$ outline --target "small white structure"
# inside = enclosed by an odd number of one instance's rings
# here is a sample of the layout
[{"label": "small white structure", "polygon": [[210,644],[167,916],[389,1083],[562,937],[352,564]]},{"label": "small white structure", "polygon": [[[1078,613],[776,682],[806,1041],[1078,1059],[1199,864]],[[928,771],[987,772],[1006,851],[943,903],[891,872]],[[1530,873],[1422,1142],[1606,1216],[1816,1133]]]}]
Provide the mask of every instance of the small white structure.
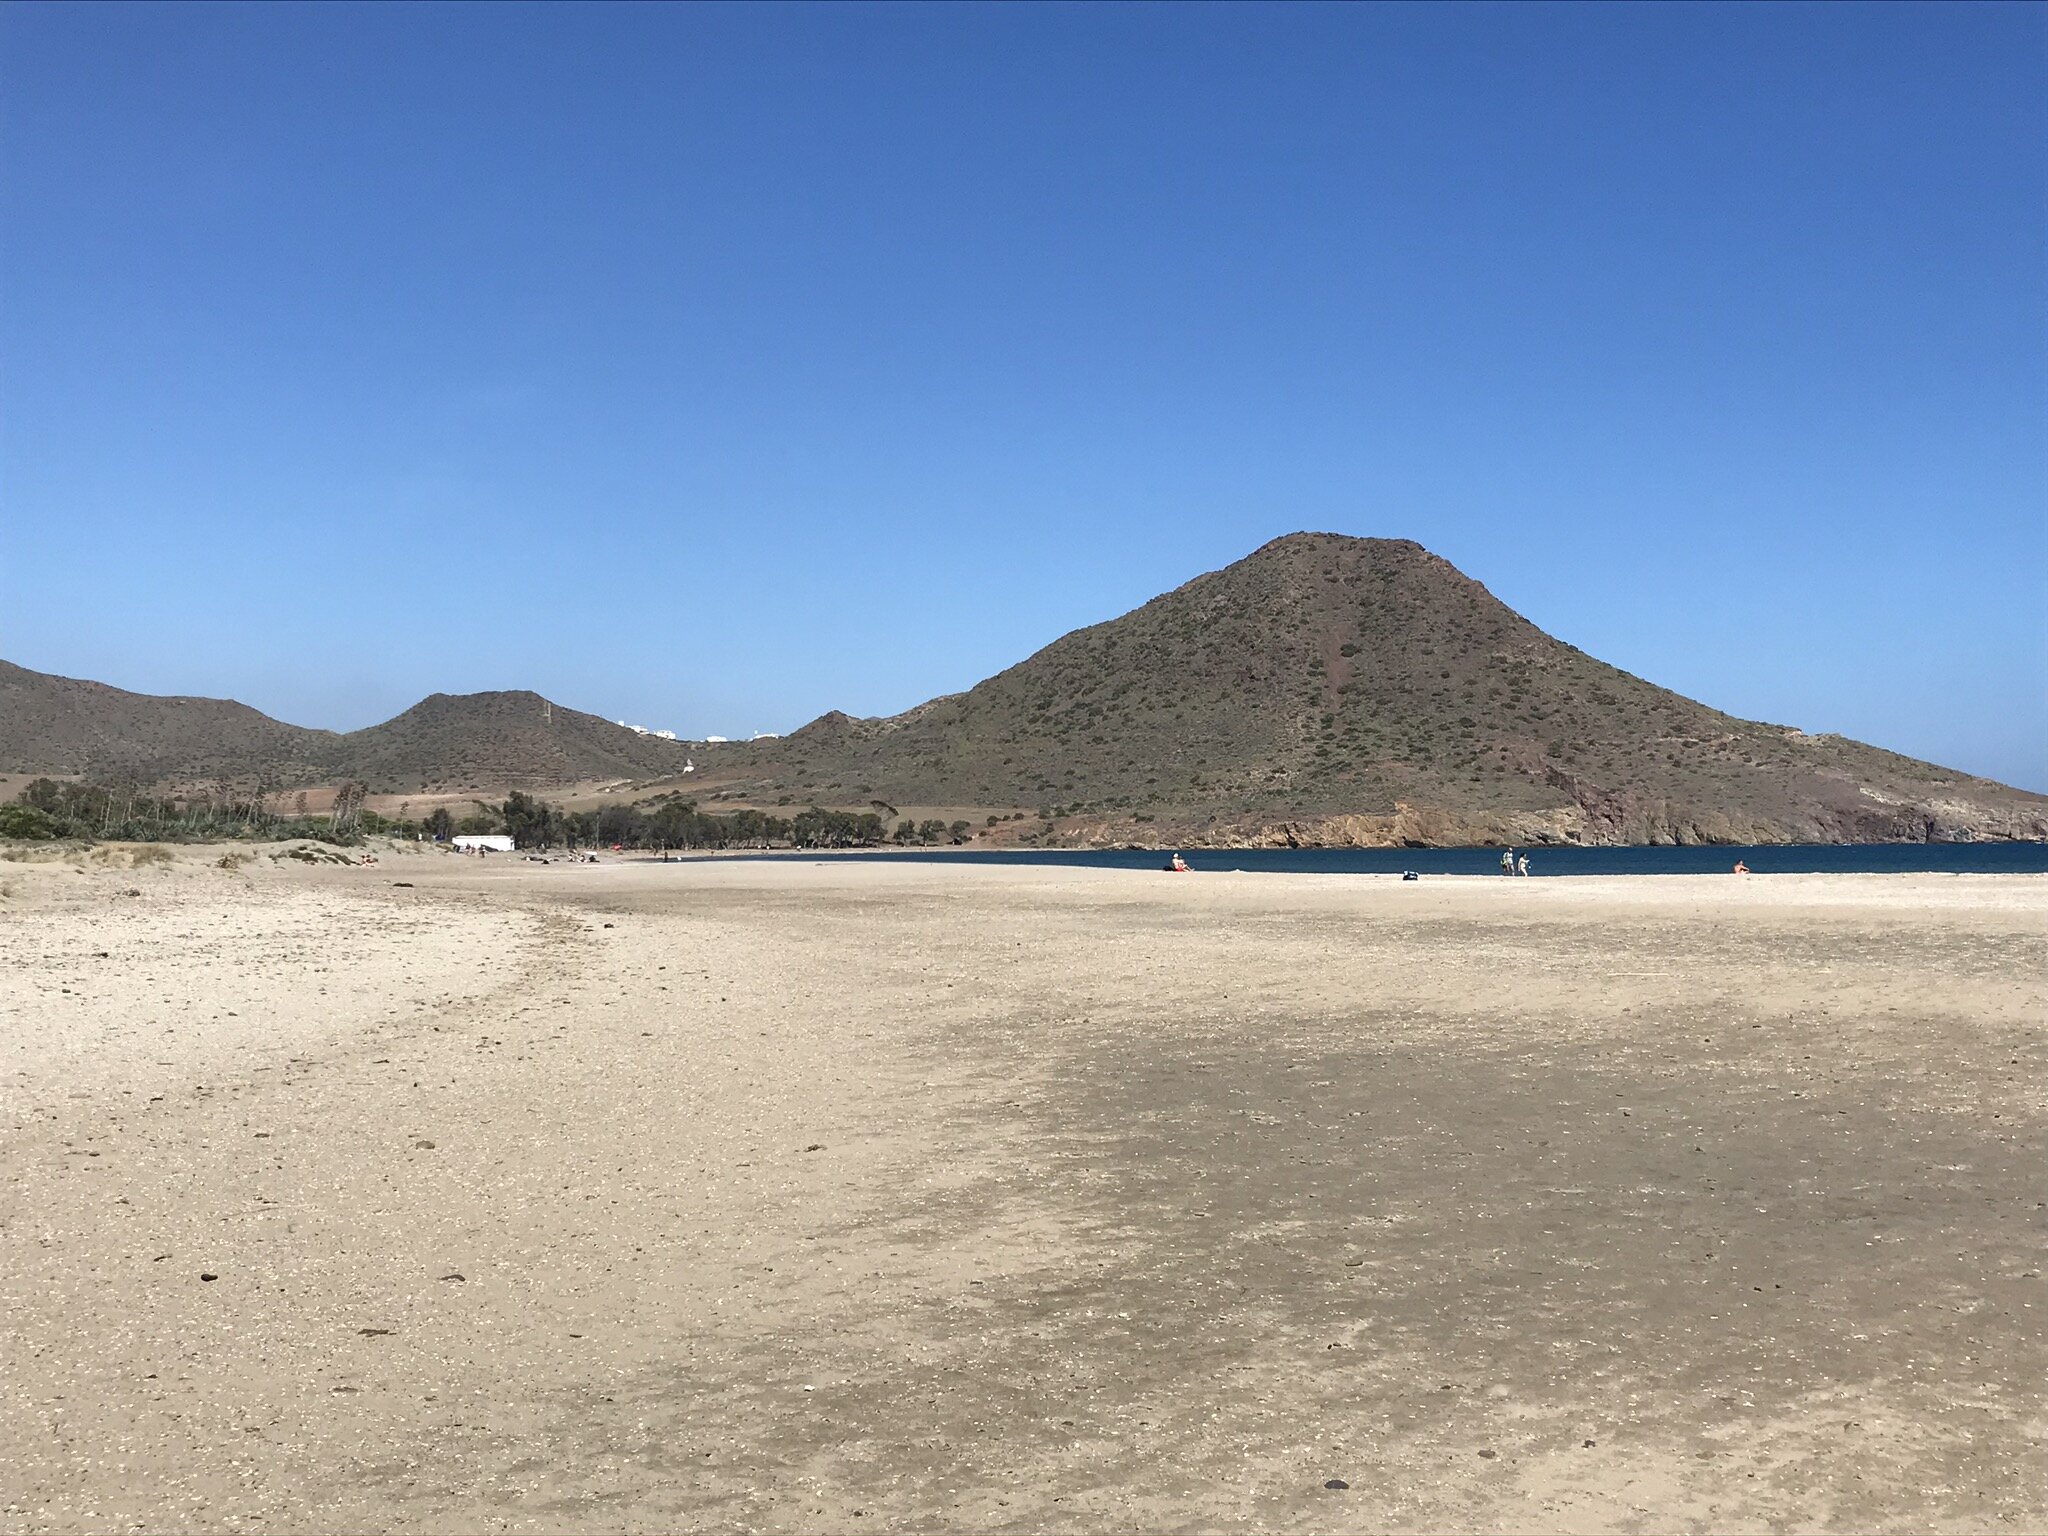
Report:
[{"label": "small white structure", "polygon": [[706,744],[722,744],[728,742],[729,738],[718,735],[710,735],[705,738]]},{"label": "small white structure", "polygon": [[514,839],[509,835],[491,834],[467,834],[454,836],[452,845],[460,852],[497,852],[510,853],[515,851]]},{"label": "small white structure", "polygon": [[663,729],[652,732],[656,737],[663,740],[674,741],[678,739],[676,731]]}]

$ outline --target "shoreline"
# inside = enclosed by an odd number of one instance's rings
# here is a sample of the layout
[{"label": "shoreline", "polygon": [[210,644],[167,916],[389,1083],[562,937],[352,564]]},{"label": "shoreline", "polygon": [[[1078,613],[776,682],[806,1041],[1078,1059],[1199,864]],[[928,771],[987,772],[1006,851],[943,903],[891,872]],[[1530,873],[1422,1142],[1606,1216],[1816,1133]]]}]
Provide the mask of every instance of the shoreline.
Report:
[{"label": "shoreline", "polygon": [[[1265,861],[1265,868],[1230,865],[1247,873],[1320,873],[1399,877],[1410,868],[1426,879],[1505,878],[1492,865],[1504,848],[1478,847],[1415,849],[1303,848],[1210,848],[1185,844],[1150,848],[947,848],[711,849],[671,850],[667,856],[641,849],[607,854],[610,859],[658,864],[730,860],[837,860],[851,862],[954,864],[1150,869],[1152,860],[1183,852],[1196,873],[1216,873],[1227,859]],[[2048,843],[2015,842],[1998,844],[1805,844],[1705,846],[1627,845],[1515,846],[1532,859],[1531,878],[1608,878],[1619,875],[1941,874],[2048,875]],[[2020,867],[1856,869],[1845,864],[1860,855],[1869,860],[1915,858],[2001,864],[2008,859]],[[1659,861],[1749,860],[1753,856],[1760,866],[1739,872],[1720,864],[1701,868],[1655,868]],[[1554,860],[1614,862],[1610,869],[1557,869]],[[1380,866],[1316,870],[1317,862],[1348,862]],[[1461,857],[1479,864],[1471,868],[1428,867]],[[1821,863],[1811,868],[1771,869],[1771,862]]]}]

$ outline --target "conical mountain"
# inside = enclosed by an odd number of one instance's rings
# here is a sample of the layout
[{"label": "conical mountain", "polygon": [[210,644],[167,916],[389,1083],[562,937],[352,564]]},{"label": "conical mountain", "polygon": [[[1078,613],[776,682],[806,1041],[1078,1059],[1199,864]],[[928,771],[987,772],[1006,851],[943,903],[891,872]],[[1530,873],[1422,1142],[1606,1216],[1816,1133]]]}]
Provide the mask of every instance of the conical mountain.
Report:
[{"label": "conical mountain", "polygon": [[1229,568],[1202,576],[1122,617],[1072,633],[975,688],[878,721],[829,715],[780,742],[754,744],[717,762],[713,779],[776,798],[1049,810],[1064,835],[1095,840],[1150,835],[1260,841],[1349,842],[1575,839],[1589,841],[1907,840],[2048,835],[2048,800],[1857,743],[1734,718],[1600,662],[1537,629],[1447,562],[1411,542],[1302,533],[1276,540]]},{"label": "conical mountain", "polygon": [[677,793],[731,803],[924,806],[1027,819],[1002,825],[1041,840],[1350,843],[1574,840],[1608,842],[2048,838],[2048,799],[1858,743],[1734,718],[1599,662],[1536,628],[1445,562],[1410,542],[1296,533],[1106,623],[1074,632],[975,688],[882,720],[829,714],[787,738],[698,749],[703,772],[680,778],[690,749],[520,691],[433,696],[385,723],[345,735],[290,726],[233,701],[148,696],[0,664],[0,774],[65,773],[175,785],[225,778],[287,786],[362,779],[378,790],[496,791],[667,779]]}]

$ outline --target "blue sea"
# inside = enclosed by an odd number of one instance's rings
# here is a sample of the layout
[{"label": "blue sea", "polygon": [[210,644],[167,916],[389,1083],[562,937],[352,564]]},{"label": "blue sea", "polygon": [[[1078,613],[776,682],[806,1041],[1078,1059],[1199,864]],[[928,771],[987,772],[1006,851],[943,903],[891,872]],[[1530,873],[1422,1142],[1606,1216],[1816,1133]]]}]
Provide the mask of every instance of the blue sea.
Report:
[{"label": "blue sea", "polygon": [[[1531,876],[1728,873],[1739,859],[1754,873],[2048,873],[2048,842],[1995,843],[1664,847],[1539,847],[1527,849]],[[1182,851],[1192,870],[1350,874],[1499,875],[1500,849],[1308,849],[1216,850],[1193,848]],[[1171,850],[927,850],[835,853],[832,858],[1157,869],[1165,864]]]}]

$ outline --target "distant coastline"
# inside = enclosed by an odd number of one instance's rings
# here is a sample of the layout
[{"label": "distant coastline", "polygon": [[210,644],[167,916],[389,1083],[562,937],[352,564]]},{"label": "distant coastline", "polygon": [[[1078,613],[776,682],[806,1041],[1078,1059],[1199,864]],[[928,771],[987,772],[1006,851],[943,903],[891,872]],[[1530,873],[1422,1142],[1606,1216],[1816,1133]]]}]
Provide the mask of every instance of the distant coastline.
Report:
[{"label": "distant coastline", "polygon": [[[1756,877],[1778,874],[1989,874],[2048,875],[2048,841],[2008,840],[1998,842],[1729,845],[1687,846],[1620,845],[1528,848],[1532,877],[1670,874],[1729,874],[1738,860]],[[1499,877],[1500,848],[1388,849],[1269,849],[1213,848],[1177,844],[1196,872],[1292,873],[1398,875],[1411,870],[1429,877]],[[667,860],[673,863],[736,859],[930,863],[975,863],[1134,870],[1156,870],[1177,846],[1155,848],[1083,849],[910,848],[672,851]],[[634,854],[636,862],[663,862],[657,854]]]}]

